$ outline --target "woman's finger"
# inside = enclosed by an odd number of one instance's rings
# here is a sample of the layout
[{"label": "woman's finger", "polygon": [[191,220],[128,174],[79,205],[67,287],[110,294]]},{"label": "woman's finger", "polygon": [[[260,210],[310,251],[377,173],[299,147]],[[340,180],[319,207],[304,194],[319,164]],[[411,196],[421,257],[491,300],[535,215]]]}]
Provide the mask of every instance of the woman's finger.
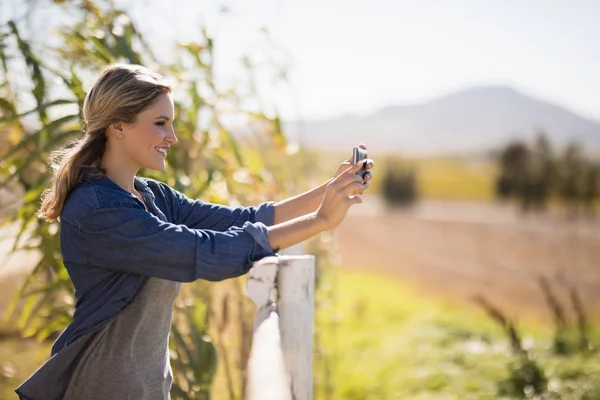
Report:
[{"label": "woman's finger", "polygon": [[363,162],[359,162],[359,163],[352,165],[351,165],[342,172],[336,179],[337,180],[345,179],[343,178],[349,176],[356,174],[362,167]]},{"label": "woman's finger", "polygon": [[355,181],[351,182],[342,188],[341,193],[346,196],[350,196],[358,193],[362,193],[364,189],[364,184],[361,178],[359,181]]},{"label": "woman's finger", "polygon": [[349,195],[351,191],[352,190],[348,189],[350,186],[355,185],[359,186],[363,184],[362,178],[359,176],[349,176],[347,179],[339,181],[335,185],[336,190],[343,195]]},{"label": "woman's finger", "polygon": [[362,176],[358,173],[362,167],[359,165],[354,165],[345,171],[341,175],[337,177],[335,181],[342,187],[354,181],[358,182],[362,182],[363,180]]},{"label": "woman's finger", "polygon": [[354,204],[358,204],[362,203],[362,198],[358,195],[352,195],[354,196],[349,196],[346,200],[347,204],[348,202],[350,207],[352,205]]},{"label": "woman's finger", "polygon": [[369,170],[373,168],[375,164],[373,160],[371,159],[367,159],[366,162],[367,162],[365,167],[366,167],[367,170]]}]

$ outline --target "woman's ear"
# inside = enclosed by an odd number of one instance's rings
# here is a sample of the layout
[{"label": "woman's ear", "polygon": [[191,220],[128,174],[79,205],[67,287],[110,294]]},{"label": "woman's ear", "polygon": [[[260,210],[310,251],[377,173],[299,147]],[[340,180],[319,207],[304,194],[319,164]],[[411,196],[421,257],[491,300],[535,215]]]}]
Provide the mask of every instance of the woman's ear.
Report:
[{"label": "woman's ear", "polygon": [[111,124],[110,125],[108,129],[108,130],[111,136],[112,136],[118,139],[122,139],[123,137],[123,128],[121,122],[116,122]]}]

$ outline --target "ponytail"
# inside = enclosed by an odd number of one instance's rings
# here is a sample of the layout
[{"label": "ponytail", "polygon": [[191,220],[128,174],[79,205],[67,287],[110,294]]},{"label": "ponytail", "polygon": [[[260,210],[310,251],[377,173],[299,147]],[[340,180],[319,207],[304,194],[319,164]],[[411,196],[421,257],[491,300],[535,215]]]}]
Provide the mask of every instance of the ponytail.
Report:
[{"label": "ponytail", "polygon": [[87,135],[75,143],[74,146],[57,151],[53,155],[53,159],[59,162],[53,163],[54,175],[50,188],[46,189],[42,195],[42,199],[41,206],[38,212],[38,217],[48,222],[56,221],[60,216],[65,202],[71,192],[83,179],[89,172],[91,168],[99,168],[101,158],[104,153],[106,142],[106,135],[102,133],[91,135]]}]

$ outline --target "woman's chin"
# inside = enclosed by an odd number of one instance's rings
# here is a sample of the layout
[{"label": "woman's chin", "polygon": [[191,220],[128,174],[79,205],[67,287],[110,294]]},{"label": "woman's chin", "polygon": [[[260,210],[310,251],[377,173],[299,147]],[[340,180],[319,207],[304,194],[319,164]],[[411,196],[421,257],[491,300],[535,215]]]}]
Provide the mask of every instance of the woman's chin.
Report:
[{"label": "woman's chin", "polygon": [[152,170],[161,171],[165,169],[166,167],[166,162],[164,159],[162,162],[158,162],[150,163],[147,165],[145,167]]}]

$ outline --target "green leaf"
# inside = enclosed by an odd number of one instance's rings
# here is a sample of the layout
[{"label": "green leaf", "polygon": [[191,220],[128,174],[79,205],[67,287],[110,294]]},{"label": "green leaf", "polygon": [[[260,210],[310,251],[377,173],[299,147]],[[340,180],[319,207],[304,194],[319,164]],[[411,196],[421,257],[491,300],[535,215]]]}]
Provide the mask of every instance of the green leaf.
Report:
[{"label": "green leaf", "polygon": [[75,70],[74,66],[71,66],[70,73],[71,71],[71,79],[66,81],[67,84],[72,93],[76,96],[79,102],[81,108],[83,104],[86,94],[82,81],[79,76]]},{"label": "green leaf", "polygon": [[21,224],[19,231],[16,236],[14,244],[11,250],[11,252],[15,252],[20,241],[22,237],[31,223],[35,220],[36,220],[36,214],[32,214],[24,218],[22,218],[20,222]]},{"label": "green leaf", "polygon": [[[116,59],[111,52],[105,40],[93,36],[87,38],[94,46],[97,51],[94,55],[104,63],[108,64],[116,62]],[[86,38],[81,37],[82,42],[86,42]]]},{"label": "green leaf", "polygon": [[[33,142],[40,142],[41,137],[44,132],[48,132],[53,133],[60,127],[64,124],[79,119],[79,115],[67,115],[51,122],[43,127],[43,128],[29,135],[23,140],[16,145],[10,151],[14,154],[24,148],[28,145]],[[82,130],[70,130],[57,135],[60,142],[63,139],[76,133],[82,134]],[[56,140],[51,140],[47,145],[56,143]],[[46,149],[38,149],[38,153],[42,152],[39,150],[48,150]]]},{"label": "green leaf", "polygon": [[178,385],[174,384],[172,387],[171,392],[172,397],[173,395],[173,400],[180,400],[178,399],[187,400],[198,400],[194,397],[191,397],[178,386]]},{"label": "green leaf", "polygon": [[39,186],[35,186],[27,192],[24,199],[24,203],[29,203],[33,202],[38,203],[41,195],[46,188],[41,185],[37,185]]},{"label": "green leaf", "polygon": [[17,166],[16,170],[12,173],[11,173],[5,168],[0,171],[4,171],[5,173],[9,172],[9,177],[6,181],[6,183],[18,176],[22,174],[25,169],[32,163],[39,160],[43,157],[44,153],[50,151],[58,144],[63,142],[67,139],[71,137],[82,133],[80,130],[71,130],[63,133],[59,135],[56,135],[49,140],[45,145],[44,148],[36,148],[36,150],[31,152],[26,158],[18,162],[15,162],[13,165]]},{"label": "green leaf", "polygon": [[124,34],[121,36],[115,36],[119,45],[121,53],[130,63],[135,64],[141,64],[142,62],[138,54],[133,50],[132,41],[133,32],[129,28],[128,26],[124,26]]},{"label": "green leaf", "polygon": [[[40,108],[47,109],[51,107],[61,105],[76,104],[76,101],[67,99],[59,99],[50,102],[44,103],[37,107],[28,111],[18,114],[16,112],[13,107],[13,111],[10,116],[0,117],[0,123],[10,122],[17,119],[20,119],[34,113],[38,112]],[[0,98],[0,108],[3,108],[2,103],[4,99]],[[9,105],[12,106],[12,104]]]},{"label": "green leaf", "polygon": [[[29,43],[23,40],[20,35],[19,31],[14,21],[9,21],[8,24],[17,41],[18,47],[29,68],[31,78],[34,83],[34,87],[32,91],[38,105],[42,104],[45,95],[46,87],[45,81],[41,69],[41,64],[37,57],[32,52]],[[39,109],[40,113],[40,118],[43,122],[46,116],[43,109]]]},{"label": "green leaf", "polygon": [[9,101],[5,99],[0,97],[0,109],[1,109],[6,113],[4,117],[0,117],[0,123],[3,123],[5,119],[6,120],[10,120],[15,117],[16,113],[17,113],[15,108],[13,104]]},{"label": "green leaf", "polygon": [[7,34],[2,34],[4,35],[0,35],[0,60],[2,64],[2,68],[4,72],[5,75],[8,75],[9,70],[8,69],[8,58],[6,53],[5,50],[7,46],[5,43],[5,41],[8,36]]},{"label": "green leaf", "polygon": [[71,322],[72,317],[65,313],[60,314],[50,319],[50,322],[38,327],[38,330],[34,334],[37,340],[41,342],[47,339],[51,335],[55,333],[60,332]]},{"label": "green leaf", "polygon": [[18,329],[22,329],[25,327],[26,323],[30,316],[38,299],[38,296],[29,296],[26,300],[26,301],[21,311],[19,319],[16,325],[20,328]]},{"label": "green leaf", "polygon": [[182,350],[185,354],[187,358],[190,367],[194,369],[194,360],[195,358],[191,350],[188,346],[179,330],[179,327],[174,325],[172,331],[173,337],[175,340],[176,345],[178,350]]},{"label": "green leaf", "polygon": [[212,164],[208,166],[207,170],[207,174],[208,174],[207,178],[197,190],[191,194],[191,197],[195,199],[200,198],[210,186],[210,185],[214,179],[214,175],[216,171],[216,169]]},{"label": "green leaf", "polygon": [[198,373],[200,378],[203,383],[210,383],[216,371],[217,363],[217,358],[216,349],[212,341],[207,340],[209,337],[204,329],[201,329],[197,321],[193,318],[189,317],[188,322],[190,323],[192,340],[199,348],[199,357],[202,362],[202,369],[198,368],[196,373]]}]

